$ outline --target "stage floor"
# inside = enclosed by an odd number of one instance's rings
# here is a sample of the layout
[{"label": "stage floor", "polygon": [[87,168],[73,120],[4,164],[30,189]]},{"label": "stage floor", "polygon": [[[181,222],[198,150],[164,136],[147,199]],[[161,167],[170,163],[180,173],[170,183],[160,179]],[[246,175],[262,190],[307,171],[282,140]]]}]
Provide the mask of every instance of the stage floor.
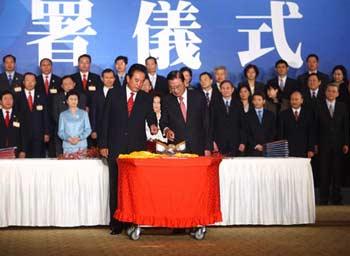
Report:
[{"label": "stage floor", "polygon": [[171,230],[161,229],[147,229],[139,241],[131,241],[125,234],[118,236],[110,236],[107,227],[84,228],[10,228],[0,229],[0,255],[23,255],[95,255],[138,255],[142,256],[173,255],[191,256],[206,255],[315,255],[350,255],[350,206],[317,206],[317,220],[316,225],[278,227],[280,226],[266,227],[242,226],[209,228],[205,240],[197,241],[187,235],[173,235]]}]

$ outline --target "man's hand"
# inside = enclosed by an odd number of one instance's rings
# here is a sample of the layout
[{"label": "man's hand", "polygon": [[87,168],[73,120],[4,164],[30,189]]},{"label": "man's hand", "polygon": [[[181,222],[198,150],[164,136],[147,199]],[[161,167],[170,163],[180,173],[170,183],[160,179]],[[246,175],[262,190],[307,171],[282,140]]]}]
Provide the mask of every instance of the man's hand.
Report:
[{"label": "man's hand", "polygon": [[240,144],[238,149],[240,152],[244,152],[245,150],[245,145],[244,144]]},{"label": "man's hand", "polygon": [[22,159],[26,157],[26,153],[24,152],[20,152],[18,156],[18,158],[22,158]]},{"label": "man's hand", "polygon": [[49,142],[50,138],[51,137],[47,134],[45,134],[44,137],[44,142],[47,143]]},{"label": "man's hand", "polygon": [[348,154],[349,150],[349,146],[348,145],[344,145],[343,148],[343,152],[344,154]]},{"label": "man's hand", "polygon": [[156,135],[158,132],[158,127],[157,126],[153,124],[153,125],[150,126],[150,131],[152,135]]},{"label": "man's hand", "polygon": [[175,137],[175,133],[169,128],[167,128],[165,132],[165,134],[166,138],[170,141],[174,141]]},{"label": "man's hand", "polygon": [[209,150],[205,150],[204,153],[205,156],[211,156],[211,151]]},{"label": "man's hand", "polygon": [[101,148],[100,151],[100,153],[103,157],[108,158],[109,152],[108,148]]},{"label": "man's hand", "polygon": [[262,152],[263,150],[263,146],[259,144],[255,146],[255,150]]},{"label": "man's hand", "polygon": [[307,157],[310,158],[314,157],[314,155],[315,155],[313,151],[308,151],[307,153]]},{"label": "man's hand", "polygon": [[93,139],[97,139],[97,133],[96,132],[92,132],[91,135],[92,140]]}]

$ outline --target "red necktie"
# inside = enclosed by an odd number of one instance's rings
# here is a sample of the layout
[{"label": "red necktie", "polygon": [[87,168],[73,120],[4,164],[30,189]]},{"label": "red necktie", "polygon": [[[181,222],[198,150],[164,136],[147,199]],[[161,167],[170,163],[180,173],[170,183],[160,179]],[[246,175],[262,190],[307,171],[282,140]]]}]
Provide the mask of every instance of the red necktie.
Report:
[{"label": "red necktie", "polygon": [[299,116],[298,111],[295,111],[294,114],[296,122],[297,121],[299,120]]},{"label": "red necktie", "polygon": [[185,122],[186,122],[187,112],[185,104],[183,100],[183,97],[181,96],[179,97],[178,97],[180,101],[180,106],[182,114],[183,117]]},{"label": "red necktie", "polygon": [[29,95],[27,101],[28,101],[28,105],[31,112],[33,109],[33,99],[30,91],[29,93],[28,91]]},{"label": "red necktie", "polygon": [[134,92],[132,92],[131,91],[130,96],[127,103],[128,113],[129,118],[130,116],[130,115],[132,111],[134,103],[134,98],[133,100]]},{"label": "red necktie", "polygon": [[6,127],[8,128],[10,123],[10,118],[9,111],[6,111],[5,122]]},{"label": "red necktie", "polygon": [[87,84],[86,74],[83,74],[83,78],[82,83],[84,92],[86,90]]},{"label": "red necktie", "polygon": [[45,90],[47,96],[49,92],[49,85],[48,76],[45,76]]}]

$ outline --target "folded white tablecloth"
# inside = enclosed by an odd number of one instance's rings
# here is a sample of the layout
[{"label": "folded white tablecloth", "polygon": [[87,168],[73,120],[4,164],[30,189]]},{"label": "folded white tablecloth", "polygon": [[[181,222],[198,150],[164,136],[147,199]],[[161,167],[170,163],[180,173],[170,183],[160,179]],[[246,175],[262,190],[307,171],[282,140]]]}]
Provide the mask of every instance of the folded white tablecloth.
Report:
[{"label": "folded white tablecloth", "polygon": [[217,225],[286,225],[315,223],[315,201],[312,170],[309,159],[297,158],[233,158],[222,160],[220,167],[220,185],[221,207],[223,222]]},{"label": "folded white tablecloth", "polygon": [[100,225],[109,225],[109,183],[108,166],[104,164],[101,160],[65,160],[43,159],[17,159],[15,160],[0,160],[0,227],[15,226],[55,226],[66,227]]}]

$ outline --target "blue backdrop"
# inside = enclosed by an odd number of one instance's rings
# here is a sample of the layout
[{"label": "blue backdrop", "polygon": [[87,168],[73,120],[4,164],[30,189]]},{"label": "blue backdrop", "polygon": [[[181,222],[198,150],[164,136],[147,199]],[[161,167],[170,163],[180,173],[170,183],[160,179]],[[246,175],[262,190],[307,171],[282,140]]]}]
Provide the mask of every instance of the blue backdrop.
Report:
[{"label": "blue backdrop", "polygon": [[[159,45],[153,44],[162,49],[161,58],[169,53],[170,63],[175,62],[181,52],[188,58],[188,51],[193,53],[192,64],[200,67],[194,70],[195,77],[202,71],[212,71],[216,65],[225,65],[229,70],[231,79],[235,82],[241,80],[242,63],[237,52],[247,51],[249,47],[248,30],[258,32],[259,28],[266,31],[260,34],[260,39],[252,36],[251,43],[262,48],[274,47],[274,49],[251,61],[261,69],[259,80],[265,81],[273,75],[273,66],[275,61],[284,56],[277,49],[278,40],[282,46],[280,35],[282,27],[289,48],[295,53],[300,42],[300,55],[303,60],[310,53],[316,53],[321,57],[320,70],[330,74],[333,65],[340,64],[350,67],[350,52],[348,46],[350,39],[348,14],[350,10],[350,1],[340,0],[303,0],[285,1],[253,0],[199,0],[183,1],[185,8],[178,8],[178,0],[157,2],[150,0],[143,3],[149,6],[154,3],[152,8],[148,7],[141,10],[141,0],[80,0],[85,5],[92,4],[91,8],[85,7],[84,11],[74,7],[76,15],[71,15],[71,20],[83,18],[76,23],[89,22],[80,28],[80,37],[87,45],[87,51],[93,58],[92,71],[100,73],[103,68],[113,67],[114,58],[118,55],[127,55],[132,63],[138,61],[138,52],[141,48],[140,41],[144,44],[147,28],[158,29],[159,34],[149,34],[148,40],[159,40]],[[33,19],[33,12],[52,13],[53,4],[60,4],[59,10],[61,14],[62,22],[67,21],[69,14],[68,7],[63,7],[64,3],[76,3],[80,1],[32,0],[1,0],[0,5],[0,56],[10,53],[17,56],[17,71],[38,71],[39,45],[35,43],[28,45],[27,43],[43,38],[42,42],[50,43],[54,49],[57,39],[75,39],[78,35],[60,36],[57,27],[59,23],[55,17],[46,17]],[[54,63],[54,72],[60,75],[76,72],[73,63]],[[283,18],[278,20],[278,14],[271,15],[272,5],[278,2],[283,2]],[[168,71],[179,68],[185,64],[180,58],[179,63],[162,69],[160,73],[166,75]],[[300,67],[290,69],[291,76],[295,76],[305,71],[305,60]],[[48,21],[57,28],[48,28],[48,24],[33,24],[34,21]],[[48,35],[34,35],[27,32],[49,31]],[[141,14],[145,16],[151,10],[147,21],[139,21]],[[166,15],[164,10],[173,10],[173,15]],[[240,18],[236,16],[257,16],[250,18]],[[273,27],[272,22],[273,18],[278,26]],[[135,31],[138,26],[139,34],[134,36]],[[62,52],[69,49],[68,42]],[[160,20],[152,20],[156,15]],[[64,22],[59,29],[64,29]],[[273,33],[268,29],[278,31]],[[45,39],[49,35],[54,37]]]}]

